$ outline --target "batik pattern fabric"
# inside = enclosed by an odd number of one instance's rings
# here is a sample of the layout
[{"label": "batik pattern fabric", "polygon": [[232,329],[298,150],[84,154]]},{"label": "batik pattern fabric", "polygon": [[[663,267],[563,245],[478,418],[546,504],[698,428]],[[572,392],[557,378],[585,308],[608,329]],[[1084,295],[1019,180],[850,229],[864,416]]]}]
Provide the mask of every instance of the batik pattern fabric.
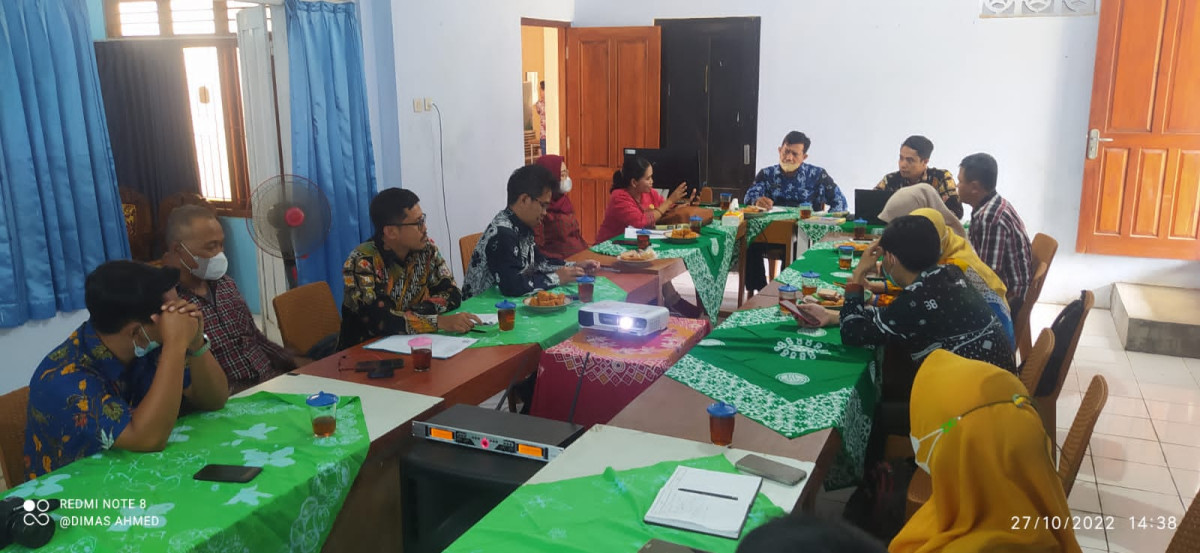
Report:
[{"label": "batik pattern fabric", "polygon": [[946,206],[952,212],[960,219],[963,217],[964,210],[958,194],[957,186],[950,171],[927,166],[926,172],[919,179],[910,182],[899,172],[893,172],[884,176],[875,188],[879,190],[897,191],[902,188],[920,183],[926,183],[930,185],[938,192]]},{"label": "batik pattern fabric", "polygon": [[410,253],[403,261],[385,247],[377,238],[359,245],[351,253],[342,268],[345,290],[342,308],[342,320],[338,349],[344,349],[378,336],[429,333],[437,330],[437,317],[441,314],[459,307],[462,301],[462,294],[455,281],[450,268],[434,244]]},{"label": "batik pattern fabric", "polygon": [[463,292],[465,297],[469,298],[497,286],[504,296],[524,296],[536,290],[548,290],[561,284],[556,271],[565,266],[573,266],[574,263],[545,257],[537,248],[534,231],[519,219],[514,212],[506,208],[497,214],[485,230],[475,248],[464,281]]},{"label": "batik pattern fabric", "polygon": [[832,212],[847,211],[847,201],[835,182],[825,169],[805,163],[800,166],[794,174],[787,176],[779,165],[770,166],[759,171],[752,186],[747,191],[744,197],[745,205],[753,205],[760,197],[770,198],[776,205],[794,207],[805,203],[822,205]]},{"label": "batik pattern fabric", "polygon": [[[104,450],[110,449],[131,420],[133,411],[147,395],[156,373],[161,347],[153,350],[143,357],[137,358],[127,367],[102,342],[91,322],[87,320],[41,362],[30,381],[24,453],[26,477],[32,479]],[[190,386],[190,371],[185,367],[183,388]]]}]

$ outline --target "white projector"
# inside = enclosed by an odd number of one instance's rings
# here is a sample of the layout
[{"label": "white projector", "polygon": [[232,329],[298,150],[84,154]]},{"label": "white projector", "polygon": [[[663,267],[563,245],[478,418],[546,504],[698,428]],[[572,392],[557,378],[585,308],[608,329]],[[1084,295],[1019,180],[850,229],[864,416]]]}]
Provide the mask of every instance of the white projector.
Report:
[{"label": "white projector", "polygon": [[603,301],[584,305],[578,313],[580,328],[636,336],[647,336],[666,329],[669,318],[669,310],[664,307],[613,301]]}]

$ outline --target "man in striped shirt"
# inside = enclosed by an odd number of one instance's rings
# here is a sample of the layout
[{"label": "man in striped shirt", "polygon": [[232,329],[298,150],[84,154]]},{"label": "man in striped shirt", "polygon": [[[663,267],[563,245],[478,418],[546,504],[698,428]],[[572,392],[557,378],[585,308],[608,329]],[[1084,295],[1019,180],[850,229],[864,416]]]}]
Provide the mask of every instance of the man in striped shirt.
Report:
[{"label": "man in striped shirt", "polygon": [[982,260],[994,270],[1007,287],[1010,310],[1015,315],[1020,309],[1032,276],[1031,243],[1022,221],[1011,204],[996,192],[998,168],[996,160],[986,153],[977,153],[966,157],[961,162],[958,177],[960,199],[973,208],[969,231],[970,242]]}]

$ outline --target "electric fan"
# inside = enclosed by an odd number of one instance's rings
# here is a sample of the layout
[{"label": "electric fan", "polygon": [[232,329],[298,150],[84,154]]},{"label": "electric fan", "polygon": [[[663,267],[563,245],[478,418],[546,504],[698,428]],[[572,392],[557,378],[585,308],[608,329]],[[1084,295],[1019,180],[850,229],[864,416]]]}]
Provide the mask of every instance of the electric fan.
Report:
[{"label": "electric fan", "polygon": [[256,187],[250,199],[251,217],[246,219],[247,228],[256,245],[266,253],[291,261],[304,258],[322,245],[330,229],[331,215],[329,203],[317,185],[304,177],[288,174],[271,177]]}]

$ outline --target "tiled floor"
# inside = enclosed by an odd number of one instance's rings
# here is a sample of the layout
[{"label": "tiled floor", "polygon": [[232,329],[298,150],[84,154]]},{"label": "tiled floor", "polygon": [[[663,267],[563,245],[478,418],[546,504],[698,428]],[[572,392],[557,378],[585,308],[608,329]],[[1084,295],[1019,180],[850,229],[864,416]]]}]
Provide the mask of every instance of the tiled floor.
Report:
[{"label": "tiled floor", "polygon": [[[1122,350],[1109,310],[1093,310],[1090,314],[1058,404],[1059,442],[1065,436],[1093,374],[1106,377],[1110,395],[1096,426],[1068,504],[1077,516],[1101,516],[1109,528],[1076,531],[1076,537],[1085,552],[1122,552],[1153,553],[1164,552],[1174,532],[1170,528],[1158,529],[1159,519],[1179,521],[1200,488],[1200,360],[1151,355]],[[847,491],[822,494],[818,501],[818,514],[838,517],[849,495]],[[1031,321],[1034,329],[1048,327],[1063,306],[1040,304],[1035,307]]]}]

